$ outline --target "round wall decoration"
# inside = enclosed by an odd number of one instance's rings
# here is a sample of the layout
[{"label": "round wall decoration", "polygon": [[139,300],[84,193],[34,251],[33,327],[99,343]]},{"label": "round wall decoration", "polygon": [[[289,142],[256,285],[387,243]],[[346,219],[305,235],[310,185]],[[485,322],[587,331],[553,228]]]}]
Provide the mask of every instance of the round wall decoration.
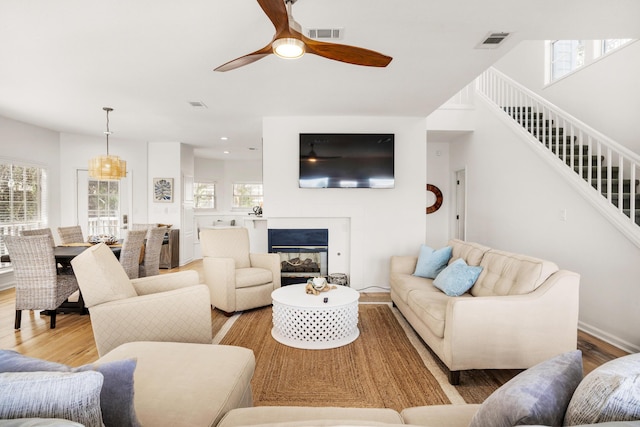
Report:
[{"label": "round wall decoration", "polygon": [[443,202],[443,195],[440,189],[435,186],[430,184],[426,184],[426,191],[431,192],[435,195],[435,202],[430,206],[426,207],[426,214],[434,213],[440,208]]}]

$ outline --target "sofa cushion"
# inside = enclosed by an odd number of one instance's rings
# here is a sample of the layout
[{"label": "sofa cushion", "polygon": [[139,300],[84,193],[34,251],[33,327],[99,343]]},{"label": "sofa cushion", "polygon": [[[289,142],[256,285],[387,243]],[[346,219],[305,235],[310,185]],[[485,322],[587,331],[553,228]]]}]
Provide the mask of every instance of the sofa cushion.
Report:
[{"label": "sofa cushion", "polygon": [[137,294],[124,269],[111,250],[104,243],[90,247],[74,258],[71,262],[75,275],[78,279],[78,283],[86,306],[90,308],[96,305],[111,301],[135,297]]},{"label": "sofa cushion", "polygon": [[261,268],[244,268],[235,270],[236,288],[243,288],[267,284],[273,281],[273,275],[272,271],[267,269]]},{"label": "sofa cushion", "polygon": [[499,427],[522,425],[540,425],[557,426],[562,425],[563,418],[571,397],[582,378],[582,353],[578,350],[564,353],[534,366],[524,371],[499,388],[486,399],[475,414],[469,427],[482,427],[486,426]]},{"label": "sofa cushion", "polygon": [[433,279],[446,267],[451,256],[452,248],[449,246],[435,250],[428,246],[423,244],[420,248],[418,259],[414,273],[415,276]]},{"label": "sofa cushion", "polygon": [[[441,338],[444,337],[446,311],[448,303],[451,298],[434,287],[435,292],[423,291],[418,290],[411,292],[408,302],[409,307],[425,324],[432,332],[435,335]],[[468,298],[472,296],[467,294]]]},{"label": "sofa cushion", "polygon": [[449,262],[450,264],[461,257],[469,266],[479,266],[484,254],[491,248],[477,243],[464,241],[457,239],[450,239],[449,244],[452,248],[452,255]]},{"label": "sofa cushion", "polygon": [[495,296],[518,295],[530,293],[543,283],[546,279],[558,270],[558,266],[551,262],[536,258],[492,249],[485,253],[480,264],[483,270],[471,291],[472,296]]},{"label": "sofa cushion", "polygon": [[108,427],[134,427],[139,426],[134,407],[134,386],[133,382],[136,359],[125,359],[99,365],[91,364],[73,368],[66,365],[26,356],[12,350],[0,350],[0,373],[7,372],[31,372],[42,371],[75,372],[96,371],[102,374],[104,380],[100,392],[100,406],[104,423]]},{"label": "sofa cushion", "polygon": [[399,297],[403,302],[407,303],[409,298],[409,294],[415,290],[440,293],[441,291],[433,286],[433,280],[419,277],[409,274],[396,273],[391,275],[392,287],[392,291],[399,296]]},{"label": "sofa cushion", "polygon": [[468,266],[464,260],[461,258],[455,261],[438,274],[433,283],[435,287],[443,291],[446,295],[454,297],[460,296],[468,291],[475,283],[482,270],[482,267],[476,266]]},{"label": "sofa cushion", "polygon": [[100,392],[104,378],[100,373],[91,371],[78,373],[60,372],[40,372],[7,372],[0,374],[0,418],[63,418],[82,424],[87,427],[102,427],[102,422],[100,407]]},{"label": "sofa cushion", "polygon": [[611,421],[625,421],[640,420],[640,353],[636,353],[607,362],[589,373],[578,386],[568,406],[563,425],[570,426],[581,424],[592,424]]},{"label": "sofa cushion", "polygon": [[356,426],[399,425],[403,423],[402,417],[395,410],[388,408],[360,408],[285,406],[262,406],[258,407],[233,409],[226,414],[217,427],[233,427],[267,425],[290,425],[327,426],[340,425],[344,426],[351,425]]}]

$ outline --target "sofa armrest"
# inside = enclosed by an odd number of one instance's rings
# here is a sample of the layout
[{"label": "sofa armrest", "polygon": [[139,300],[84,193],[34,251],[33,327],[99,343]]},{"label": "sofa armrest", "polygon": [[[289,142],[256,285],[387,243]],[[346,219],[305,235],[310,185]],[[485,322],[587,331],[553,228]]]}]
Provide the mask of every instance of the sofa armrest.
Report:
[{"label": "sofa armrest", "polygon": [[280,255],[273,253],[266,253],[256,254],[250,253],[250,262],[252,267],[262,268],[267,269],[272,271],[273,277],[274,289],[281,287],[281,264]]},{"label": "sofa armrest", "polygon": [[179,289],[200,284],[199,274],[195,271],[192,270],[186,271],[157,275],[142,278],[132,279],[131,282],[139,296],[160,292],[164,292],[170,290]]},{"label": "sofa armrest", "polygon": [[[452,371],[470,369],[480,366],[487,368],[495,366],[502,369],[530,367],[539,362],[565,351],[575,350],[577,345],[577,335],[579,284],[580,277],[577,273],[561,270],[551,276],[532,293],[521,295],[462,298],[451,298],[447,306],[444,339],[448,343],[444,350],[444,361]],[[514,366],[514,361],[518,361],[519,366]]]},{"label": "sofa armrest", "polygon": [[210,304],[227,312],[234,312],[236,305],[236,292],[235,261],[231,258],[204,257],[203,262],[204,276],[205,282],[210,291]]},{"label": "sofa armrest", "polygon": [[396,273],[413,274],[415,270],[418,258],[417,256],[391,256],[390,273]]},{"label": "sofa armrest", "polygon": [[99,355],[105,354],[110,350],[123,343],[137,341],[160,341],[206,343],[212,343],[211,314],[208,288],[204,285],[197,285],[181,289],[113,301],[91,307],[90,312],[92,326]]}]

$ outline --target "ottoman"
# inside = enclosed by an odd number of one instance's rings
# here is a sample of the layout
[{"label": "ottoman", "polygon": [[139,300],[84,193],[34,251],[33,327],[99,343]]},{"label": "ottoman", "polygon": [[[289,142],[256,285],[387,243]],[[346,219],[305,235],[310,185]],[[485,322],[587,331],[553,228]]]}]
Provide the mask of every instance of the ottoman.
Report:
[{"label": "ottoman", "polygon": [[172,342],[132,342],[118,346],[96,361],[97,364],[131,358],[137,358],[137,365],[134,374],[134,403],[138,419],[143,426],[215,426],[230,409],[253,406],[250,382],[255,368],[255,359],[252,350],[240,347],[208,344],[178,343]]}]

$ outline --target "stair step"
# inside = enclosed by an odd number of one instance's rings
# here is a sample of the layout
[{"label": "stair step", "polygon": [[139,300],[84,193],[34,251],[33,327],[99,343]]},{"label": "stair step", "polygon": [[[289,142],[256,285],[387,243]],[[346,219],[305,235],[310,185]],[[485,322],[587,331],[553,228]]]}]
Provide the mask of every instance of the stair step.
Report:
[{"label": "stair step", "polygon": [[[615,166],[611,168],[611,173],[612,177],[618,176],[619,170],[619,166]],[[592,178],[597,178],[597,166],[592,166],[591,168]],[[586,179],[588,175],[588,167],[583,166],[582,171],[582,176]],[[608,167],[602,167],[601,169],[602,177],[605,178],[607,177],[607,173]],[[576,163],[574,166],[574,172],[578,173],[579,168]]]},{"label": "stair step", "polygon": [[[567,146],[552,144],[551,147],[547,144],[544,145],[554,153],[562,155],[566,151],[569,156],[573,152],[576,156],[581,154],[585,156],[588,155],[589,149],[588,151],[588,146],[578,146],[580,145]],[[570,149],[573,148],[573,150]]]},{"label": "stair step", "polygon": [[566,135],[563,139],[563,134],[558,137],[554,134],[550,136],[548,135],[541,136],[543,135],[538,136],[538,139],[542,142],[546,144],[548,144],[550,140],[554,145],[558,140],[562,145],[563,140],[564,138],[564,142],[568,144],[576,143],[579,137],[575,136]]},{"label": "stair step", "polygon": [[553,136],[558,135],[562,136],[564,133],[564,128],[550,127],[545,127],[544,129],[540,128],[536,128],[534,127],[533,129],[529,128],[527,128],[528,131],[534,135],[539,135],[537,134],[545,135],[545,136],[550,134]]},{"label": "stair step", "polygon": [[[583,167],[586,166],[590,165],[595,167],[598,163],[598,156],[594,155],[591,156],[585,155],[581,156],[574,156],[574,167],[580,164],[580,157],[582,157],[582,163]],[[566,164],[570,166],[571,166],[571,159],[570,157],[566,159]],[[601,163],[602,162],[604,161],[604,156],[600,156]]]},{"label": "stair step", "polygon": [[[622,198],[623,205],[623,209],[630,209],[630,205],[631,195],[628,193],[623,193]],[[619,205],[620,195],[612,193],[611,202],[614,206],[618,207]],[[635,202],[635,206],[636,210],[640,209],[640,194],[635,194],[634,196]]]},{"label": "stair step", "polygon": [[517,120],[522,126],[528,128],[526,129],[535,128],[541,128],[543,127],[548,128],[553,126],[553,121],[540,118],[536,120],[537,119],[532,119],[525,118],[521,119],[517,119]]},{"label": "stair step", "polygon": [[509,113],[529,113],[533,112],[533,107],[529,106],[530,107],[525,107],[517,106],[515,107],[502,107],[504,111],[508,112]]},{"label": "stair step", "polygon": [[[635,216],[635,220],[634,222],[639,225],[640,225],[640,210],[639,212],[636,208]],[[630,217],[630,210],[628,209],[623,209],[623,213],[628,217]]]},{"label": "stair step", "polygon": [[[611,189],[612,195],[618,193],[619,185],[620,180],[616,178],[611,180]],[[622,185],[623,193],[630,193],[631,185],[631,180],[628,179],[624,179]],[[606,178],[602,179],[601,188],[602,194],[606,196],[607,192],[607,182]],[[597,179],[591,179],[591,185],[595,188],[597,188]],[[640,184],[640,181],[635,180],[634,190],[637,189],[638,184]]]}]

